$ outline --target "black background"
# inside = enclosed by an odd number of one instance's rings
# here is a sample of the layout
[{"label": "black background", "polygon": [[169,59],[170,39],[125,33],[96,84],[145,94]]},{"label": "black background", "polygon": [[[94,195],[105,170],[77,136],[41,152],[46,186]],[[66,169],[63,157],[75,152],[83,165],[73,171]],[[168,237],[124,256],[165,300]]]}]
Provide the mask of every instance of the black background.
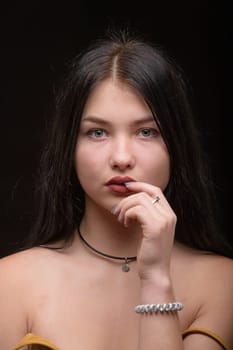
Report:
[{"label": "black background", "polygon": [[212,170],[221,212],[223,231],[229,241],[233,244],[231,225],[232,217],[231,211],[232,185],[231,158],[232,125],[232,2],[223,1],[217,4],[206,1],[156,1],[151,2],[141,1],[108,2],[66,1],[62,2],[24,1],[10,2],[1,7],[0,21],[1,45],[1,90],[0,101],[1,135],[0,230],[0,256],[7,255],[15,250],[27,233],[30,226],[33,203],[32,191],[40,149],[43,142],[43,134],[50,101],[54,85],[63,72],[65,63],[91,40],[102,34],[109,24],[119,25],[127,23],[142,32],[151,40],[164,47],[167,51],[183,68],[193,88],[194,96],[194,107],[197,117],[197,122],[202,132],[205,146],[211,160]]}]

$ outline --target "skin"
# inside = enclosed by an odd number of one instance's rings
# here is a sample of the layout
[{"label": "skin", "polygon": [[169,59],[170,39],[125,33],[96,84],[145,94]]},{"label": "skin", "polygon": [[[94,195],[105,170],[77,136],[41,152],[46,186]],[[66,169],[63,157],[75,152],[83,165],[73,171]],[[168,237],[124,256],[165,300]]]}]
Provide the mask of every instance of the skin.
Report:
[{"label": "skin", "polygon": [[[29,331],[49,340],[63,350],[75,350],[79,349],[94,350],[145,350],[157,348],[161,350],[221,350],[221,346],[204,335],[192,335],[182,341],[181,334],[182,330],[195,327],[201,327],[211,330],[221,336],[229,345],[233,344],[232,328],[233,318],[232,296],[233,292],[233,262],[229,259],[193,250],[175,242],[174,235],[177,218],[162,192],[169,181],[170,169],[169,155],[149,109],[142,98],[133,90],[119,81],[109,79],[98,85],[89,97],[83,112],[80,132],[78,136],[74,159],[77,175],[85,192],[86,209],[80,228],[82,234],[91,245],[103,252],[118,256],[130,256],[137,255],[137,261],[130,262],[130,272],[124,273],[121,269],[121,263],[98,256],[84,246],[77,235],[70,246],[58,251],[41,248],[35,248],[9,256],[0,261],[0,312],[5,317],[0,319],[0,350],[10,349]],[[176,315],[138,315],[133,311],[136,304],[165,302],[178,300],[184,303],[184,309]],[[135,181],[126,184],[127,191],[117,192],[105,185],[113,176],[127,176]],[[157,196],[161,197],[159,201],[153,205],[152,200]]]},{"label": "skin", "polygon": [[[126,85],[110,80],[99,85],[90,96],[83,112],[79,138],[77,143],[75,159],[76,170],[81,184],[86,194],[86,211],[81,229],[87,232],[93,231],[85,228],[93,215],[97,221],[100,215],[105,216],[104,207],[109,211],[114,207],[113,213],[124,226],[128,227],[130,223],[134,222],[134,229],[135,243],[140,244],[138,251],[134,250],[133,254],[138,256],[139,273],[147,278],[151,270],[154,274],[154,268],[160,255],[167,261],[161,262],[161,269],[169,270],[170,254],[173,243],[176,219],[175,215],[162,193],[169,181],[170,165],[168,152],[151,112],[142,98]],[[106,184],[112,177],[121,175],[133,178],[137,182],[127,183],[128,193],[122,195],[111,190]],[[125,241],[118,232],[124,231],[122,225],[117,225],[117,232],[111,229],[114,235],[112,242],[120,239],[122,241],[114,243],[114,250],[117,243],[121,245]],[[157,222],[157,232],[164,237],[163,242],[156,242],[157,238],[154,232],[154,222]],[[157,194],[161,199],[154,207],[151,202]],[[154,242],[140,239],[142,234],[146,238],[152,238]],[[147,264],[150,270],[144,270]],[[113,247],[106,247],[108,252]],[[111,106],[118,106],[114,110]],[[129,238],[132,242],[134,236]],[[166,236],[162,234],[166,230]],[[85,169],[89,169],[88,174]],[[109,242],[109,237],[105,239]]]}]

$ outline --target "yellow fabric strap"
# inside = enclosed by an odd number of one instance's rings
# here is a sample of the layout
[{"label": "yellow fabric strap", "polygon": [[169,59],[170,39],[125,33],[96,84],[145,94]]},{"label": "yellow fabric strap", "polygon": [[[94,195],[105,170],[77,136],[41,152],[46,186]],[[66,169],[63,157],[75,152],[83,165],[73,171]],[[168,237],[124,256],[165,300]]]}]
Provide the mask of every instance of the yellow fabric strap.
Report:
[{"label": "yellow fabric strap", "polygon": [[29,345],[28,349],[31,350],[49,350],[47,349],[54,350],[61,350],[53,344],[46,340],[42,338],[31,333],[29,333],[11,350],[18,350],[22,348],[24,346]]},{"label": "yellow fabric strap", "polygon": [[[24,346],[28,345],[29,346],[29,350],[60,350],[58,347],[46,340],[42,338],[31,333],[29,333],[11,350],[19,350]],[[194,328],[192,329],[186,330],[182,332],[182,335],[183,339],[187,336],[193,334],[202,334],[207,336],[211,338],[217,342],[222,346],[224,350],[233,350],[227,345],[225,343],[222,338],[219,337],[219,336],[212,332],[208,330],[200,328]]]},{"label": "yellow fabric strap", "polygon": [[217,342],[222,346],[224,350],[233,350],[227,345],[226,344],[223,339],[214,333],[208,330],[200,328],[192,328],[194,329],[189,329],[182,332],[183,339],[187,336],[193,334],[202,334],[207,336],[211,338]]}]

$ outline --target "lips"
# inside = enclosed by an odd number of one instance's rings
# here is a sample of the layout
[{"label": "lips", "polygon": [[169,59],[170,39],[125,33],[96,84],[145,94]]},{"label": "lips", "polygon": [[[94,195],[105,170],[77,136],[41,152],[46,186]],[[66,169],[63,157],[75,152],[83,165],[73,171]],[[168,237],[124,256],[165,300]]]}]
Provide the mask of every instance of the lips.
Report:
[{"label": "lips", "polygon": [[130,182],[135,181],[133,182],[137,181],[132,178],[128,177],[126,177],[117,176],[112,178],[106,183],[106,185],[111,191],[119,193],[125,193],[129,192],[128,188],[125,185],[126,182]]}]

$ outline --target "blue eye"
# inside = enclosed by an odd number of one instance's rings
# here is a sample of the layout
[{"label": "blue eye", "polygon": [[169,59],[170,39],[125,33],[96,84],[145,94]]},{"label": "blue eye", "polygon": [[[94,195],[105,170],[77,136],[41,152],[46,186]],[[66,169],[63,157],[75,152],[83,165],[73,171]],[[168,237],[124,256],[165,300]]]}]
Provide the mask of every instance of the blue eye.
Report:
[{"label": "blue eye", "polygon": [[158,133],[159,132],[155,129],[151,128],[144,128],[139,131],[139,135],[146,138],[153,137],[155,137]]},{"label": "blue eye", "polygon": [[88,131],[88,135],[89,135],[94,138],[99,138],[104,137],[106,136],[106,132],[102,129],[97,129],[97,128],[95,129],[90,129],[92,130]]}]

